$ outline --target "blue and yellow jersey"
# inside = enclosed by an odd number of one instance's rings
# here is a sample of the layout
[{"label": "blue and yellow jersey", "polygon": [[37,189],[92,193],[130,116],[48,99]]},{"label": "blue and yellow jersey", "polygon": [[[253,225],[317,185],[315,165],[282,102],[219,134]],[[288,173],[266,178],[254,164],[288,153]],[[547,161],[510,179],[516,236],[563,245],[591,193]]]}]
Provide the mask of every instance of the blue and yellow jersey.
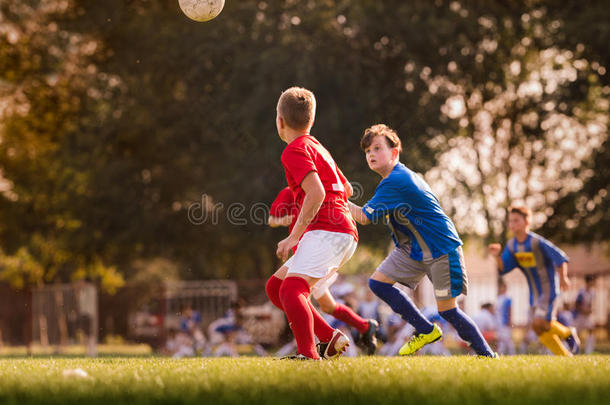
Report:
[{"label": "blue and yellow jersey", "polygon": [[504,267],[502,274],[505,274],[517,267],[521,269],[527,280],[530,291],[530,305],[533,305],[542,297],[548,300],[552,301],[560,294],[559,281],[559,276],[555,268],[570,260],[566,254],[552,243],[541,236],[529,231],[527,238],[522,242],[518,242],[515,237],[509,240],[502,254],[503,267]]}]

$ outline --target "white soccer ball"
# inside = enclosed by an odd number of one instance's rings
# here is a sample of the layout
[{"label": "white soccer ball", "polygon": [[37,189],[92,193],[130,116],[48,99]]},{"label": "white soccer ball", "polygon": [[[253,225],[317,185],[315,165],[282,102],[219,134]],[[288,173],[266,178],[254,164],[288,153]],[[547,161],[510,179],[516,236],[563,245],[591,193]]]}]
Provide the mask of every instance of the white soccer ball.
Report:
[{"label": "white soccer ball", "polygon": [[220,14],[224,6],[225,0],[179,0],[179,6],[186,16],[195,21],[202,22],[211,20]]}]

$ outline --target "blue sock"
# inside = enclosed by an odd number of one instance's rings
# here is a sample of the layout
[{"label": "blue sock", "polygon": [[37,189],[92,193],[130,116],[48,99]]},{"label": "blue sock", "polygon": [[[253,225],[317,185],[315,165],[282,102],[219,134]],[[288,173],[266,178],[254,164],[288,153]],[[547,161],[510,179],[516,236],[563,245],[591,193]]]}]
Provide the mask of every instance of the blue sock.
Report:
[{"label": "blue sock", "polygon": [[390,306],[392,310],[401,316],[406,321],[410,323],[416,330],[418,334],[422,333],[426,334],[432,332],[433,328],[433,324],[428,321],[405,293],[396,288],[394,288],[392,284],[376,281],[378,280],[369,279],[369,287],[376,295]]},{"label": "blue sock", "polygon": [[469,316],[458,308],[454,308],[447,311],[439,312],[440,315],[446,320],[453,325],[461,339],[468,343],[478,355],[489,356],[493,356],[493,352],[476,325]]}]

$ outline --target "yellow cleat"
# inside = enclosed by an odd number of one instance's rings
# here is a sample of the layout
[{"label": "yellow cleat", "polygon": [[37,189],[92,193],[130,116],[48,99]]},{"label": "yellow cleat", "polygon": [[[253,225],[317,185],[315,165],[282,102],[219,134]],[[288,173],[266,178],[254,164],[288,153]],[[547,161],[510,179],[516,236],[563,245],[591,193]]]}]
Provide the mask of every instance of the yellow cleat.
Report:
[{"label": "yellow cleat", "polygon": [[427,334],[419,334],[415,335],[400,348],[399,353],[402,356],[406,355],[410,355],[416,352],[421,349],[425,345],[442,339],[442,331],[438,325],[434,324],[433,331]]}]

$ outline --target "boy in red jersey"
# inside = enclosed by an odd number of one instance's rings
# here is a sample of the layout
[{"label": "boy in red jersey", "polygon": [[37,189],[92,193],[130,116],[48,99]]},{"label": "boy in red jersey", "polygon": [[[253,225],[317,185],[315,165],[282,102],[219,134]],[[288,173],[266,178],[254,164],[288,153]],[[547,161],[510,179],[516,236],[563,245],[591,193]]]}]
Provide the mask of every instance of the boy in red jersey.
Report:
[{"label": "boy in red jersey", "polygon": [[[309,300],[311,289],[318,281],[328,276],[351,258],[356,247],[358,237],[355,223],[349,212],[347,201],[353,190],[327,150],[309,133],[314,121],[316,104],[314,94],[306,89],[294,87],[283,92],[278,101],[276,123],[278,134],[288,145],[282,154],[282,160],[288,184],[293,193],[296,205],[299,213],[289,236],[278,243],[277,256],[283,260],[287,259],[291,249],[299,245],[298,251],[267,281],[266,291],[271,301],[286,313],[297,343],[298,353],[295,358],[303,359],[336,358],[343,352],[349,343],[348,338],[338,330],[332,329],[315,309]],[[314,331],[320,342],[320,355],[315,345]]]},{"label": "boy in red jersey", "polygon": [[[337,319],[356,329],[360,333],[359,344],[368,355],[373,355],[377,348],[377,344],[376,333],[379,327],[378,322],[374,319],[364,319],[355,312],[348,306],[336,301],[328,289],[336,280],[338,274],[335,271],[323,280],[319,281],[312,290],[312,295],[320,305],[320,309],[324,312],[331,315]],[[269,225],[272,227],[287,226],[291,232],[298,215],[298,213],[290,187],[286,187],[280,191],[270,207]],[[296,253],[296,246],[292,251]]]}]

